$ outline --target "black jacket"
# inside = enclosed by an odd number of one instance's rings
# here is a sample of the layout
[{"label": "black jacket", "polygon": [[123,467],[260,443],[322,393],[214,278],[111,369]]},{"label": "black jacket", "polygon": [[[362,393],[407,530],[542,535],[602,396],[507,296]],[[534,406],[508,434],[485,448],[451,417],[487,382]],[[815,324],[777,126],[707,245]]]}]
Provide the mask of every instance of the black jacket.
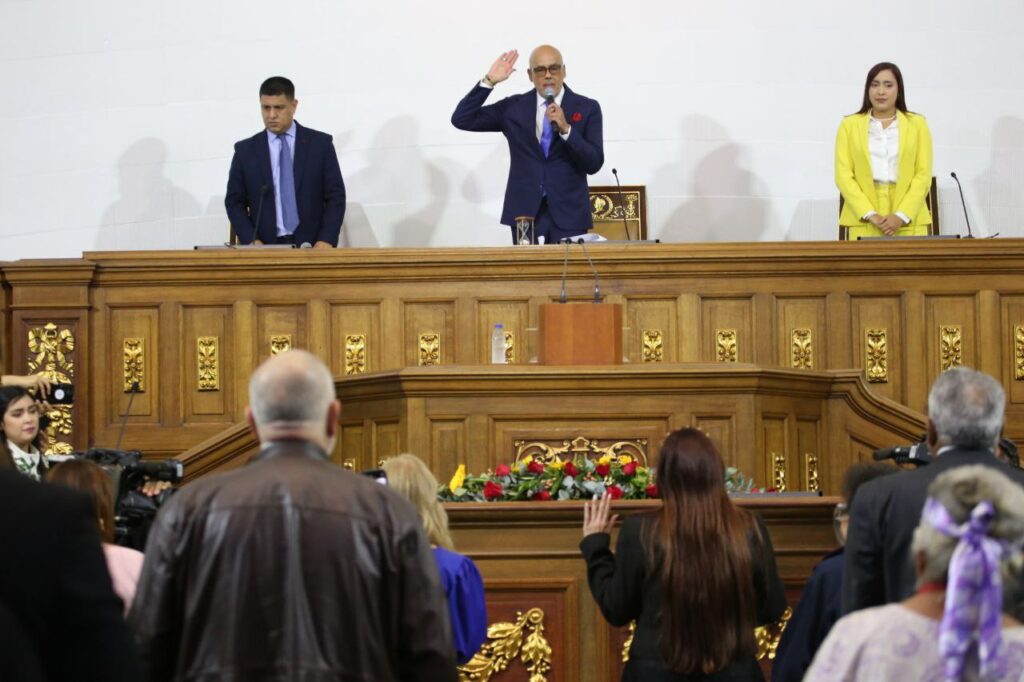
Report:
[{"label": "black jacket", "polygon": [[968,450],[956,448],[934,457],[929,465],[872,480],[858,489],[850,515],[843,576],[843,612],[848,613],[855,610],[903,600],[913,594],[916,580],[910,550],[914,530],[918,527],[929,484],[941,474],[959,466],[979,464],[993,468],[1024,486],[1024,473],[996,459],[991,450]]},{"label": "black jacket", "polygon": [[163,507],[150,533],[146,559],[129,619],[140,637],[144,662],[151,681],[254,682],[281,680],[320,682],[456,681],[456,671],[445,599],[434,558],[417,513],[407,501],[370,479],[334,466],[319,447],[304,441],[279,441],[266,448],[253,462],[239,470],[208,476],[185,487]]},{"label": "black jacket", "polygon": [[5,554],[0,563],[0,615],[0,680],[33,679],[28,671],[41,668],[47,681],[137,682],[142,674],[129,628],[122,619],[123,605],[112,589],[92,506],[83,494],[59,486],[38,482],[14,470],[0,470],[0,546]]}]

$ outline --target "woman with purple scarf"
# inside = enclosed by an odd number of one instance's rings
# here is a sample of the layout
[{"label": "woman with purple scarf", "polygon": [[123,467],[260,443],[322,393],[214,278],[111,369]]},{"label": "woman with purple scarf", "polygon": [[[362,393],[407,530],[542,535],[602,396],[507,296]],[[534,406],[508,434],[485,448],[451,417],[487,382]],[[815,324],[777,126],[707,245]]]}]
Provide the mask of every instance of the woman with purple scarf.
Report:
[{"label": "woman with purple scarf", "polygon": [[837,622],[815,657],[804,681],[906,680],[943,682],[1024,680],[1024,625],[1007,613],[1023,582],[1022,551],[1024,544],[1024,489],[990,467],[976,465],[955,468],[937,477],[928,488],[929,495],[913,539],[912,553],[918,578],[916,594],[902,602],[855,612]]}]

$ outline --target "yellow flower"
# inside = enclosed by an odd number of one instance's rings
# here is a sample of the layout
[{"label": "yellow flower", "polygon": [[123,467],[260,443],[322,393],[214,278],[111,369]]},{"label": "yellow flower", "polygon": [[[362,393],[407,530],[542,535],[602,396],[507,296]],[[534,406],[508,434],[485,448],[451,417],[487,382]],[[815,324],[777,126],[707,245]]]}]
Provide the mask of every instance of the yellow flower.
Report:
[{"label": "yellow flower", "polygon": [[613,457],[610,455],[605,455],[598,459],[597,463],[607,465],[612,463]]},{"label": "yellow flower", "polygon": [[454,494],[456,490],[462,487],[466,476],[466,469],[465,464],[460,464],[450,481],[448,486],[450,491]]},{"label": "yellow flower", "polygon": [[633,461],[632,457],[627,455],[623,455],[619,457],[619,460],[620,464],[624,466],[624,465],[628,464]]},{"label": "yellow flower", "polygon": [[529,455],[527,456],[521,460],[521,463],[527,466],[533,461],[533,457]]},{"label": "yellow flower", "polygon": [[562,470],[565,465],[565,461],[557,459],[552,462],[548,465],[557,470]]}]

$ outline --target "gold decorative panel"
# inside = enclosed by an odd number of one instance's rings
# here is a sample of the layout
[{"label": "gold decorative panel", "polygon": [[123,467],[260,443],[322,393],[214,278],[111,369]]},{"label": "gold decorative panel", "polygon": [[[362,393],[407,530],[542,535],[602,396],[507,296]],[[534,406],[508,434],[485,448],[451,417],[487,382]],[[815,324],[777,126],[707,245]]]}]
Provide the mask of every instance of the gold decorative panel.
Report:
[{"label": "gold decorative panel", "polygon": [[792,330],[791,339],[791,367],[795,369],[813,369],[813,357],[812,330],[809,328],[797,328]]},{"label": "gold decorative panel", "polygon": [[[33,374],[41,373],[56,383],[74,383],[75,365],[69,356],[75,348],[76,342],[73,332],[69,328],[58,329],[57,325],[51,322],[43,326],[29,329],[27,346],[30,354],[27,365],[28,373]],[[47,447],[44,454],[69,454],[75,450],[67,441],[72,434],[73,426],[72,405],[53,405],[47,413],[50,423],[46,430]]]},{"label": "gold decorative panel", "polygon": [[515,360],[515,337],[514,332],[510,331],[504,332],[505,342],[505,364],[513,364]]},{"label": "gold decorative panel", "polygon": [[1014,371],[1015,379],[1019,381],[1024,379],[1024,326],[1014,326]]},{"label": "gold decorative panel", "polygon": [[602,448],[598,441],[579,436],[571,440],[564,440],[560,447],[542,442],[528,442],[521,440],[514,441],[515,453],[513,461],[518,462],[527,456],[545,463],[574,458],[578,456],[588,459],[599,459],[605,456],[609,456],[617,460],[625,455],[646,466],[647,462],[646,452],[648,443],[647,439],[626,440],[614,442]]},{"label": "gold decorative panel", "polygon": [[737,331],[732,329],[717,329],[716,334],[717,362],[733,363],[737,362],[738,353],[737,344]]},{"label": "gold decorative panel", "polygon": [[819,464],[818,457],[812,453],[805,453],[804,457],[806,490],[812,492],[820,492]]},{"label": "gold decorative panel", "polygon": [[786,459],[784,454],[777,454],[773,452],[770,455],[772,462],[772,486],[779,492],[785,492],[787,487],[787,482]]},{"label": "gold decorative panel", "polygon": [[663,331],[654,329],[644,329],[642,332],[642,361],[645,363],[659,363],[664,361],[664,346]]},{"label": "gold decorative panel", "polygon": [[367,350],[366,345],[366,334],[347,334],[345,338],[344,369],[344,375],[348,376],[362,374],[367,371],[366,354]]},{"label": "gold decorative panel", "polygon": [[138,393],[145,392],[145,339],[138,337],[125,337],[123,341],[123,392],[128,393],[133,390],[133,385],[137,385],[134,390]]},{"label": "gold decorative panel", "polygon": [[440,364],[441,354],[441,338],[439,333],[433,332],[427,332],[419,334],[418,355],[418,365],[423,366],[437,365]]},{"label": "gold decorative panel", "polygon": [[948,326],[941,326],[939,331],[941,355],[940,360],[941,371],[962,365],[962,327],[950,325]]},{"label": "gold decorative panel", "polygon": [[889,379],[888,362],[887,329],[872,329],[865,329],[865,370],[868,383],[887,383]]},{"label": "gold decorative panel", "polygon": [[215,336],[199,336],[196,341],[197,386],[199,391],[215,391],[220,389],[219,360],[219,338]]},{"label": "gold decorative panel", "polygon": [[273,356],[286,352],[292,349],[293,345],[293,336],[290,334],[279,334],[270,336],[270,354]]},{"label": "gold decorative panel", "polygon": [[532,608],[524,613],[518,611],[515,623],[501,622],[488,626],[487,640],[472,659],[458,669],[460,682],[487,682],[495,675],[507,669],[511,662],[519,658],[525,667],[531,682],[547,682],[547,675],[552,665],[552,650],[544,634],[544,611],[539,608]]}]

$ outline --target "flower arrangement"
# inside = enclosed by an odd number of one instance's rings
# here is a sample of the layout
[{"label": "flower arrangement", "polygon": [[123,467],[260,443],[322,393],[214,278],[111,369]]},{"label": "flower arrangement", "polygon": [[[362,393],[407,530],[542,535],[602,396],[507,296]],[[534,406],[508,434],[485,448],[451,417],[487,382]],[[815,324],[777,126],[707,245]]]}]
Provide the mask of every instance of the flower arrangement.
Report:
[{"label": "flower arrangement", "polygon": [[[454,502],[580,500],[608,495],[613,499],[647,499],[660,497],[653,471],[628,455],[605,455],[596,460],[580,457],[564,460],[556,458],[546,461],[527,456],[512,465],[498,464],[494,471],[477,476],[467,475],[464,464],[459,466],[449,483],[440,487],[438,496],[441,501]],[[733,466],[725,470],[727,492],[752,492],[754,483]]]}]

